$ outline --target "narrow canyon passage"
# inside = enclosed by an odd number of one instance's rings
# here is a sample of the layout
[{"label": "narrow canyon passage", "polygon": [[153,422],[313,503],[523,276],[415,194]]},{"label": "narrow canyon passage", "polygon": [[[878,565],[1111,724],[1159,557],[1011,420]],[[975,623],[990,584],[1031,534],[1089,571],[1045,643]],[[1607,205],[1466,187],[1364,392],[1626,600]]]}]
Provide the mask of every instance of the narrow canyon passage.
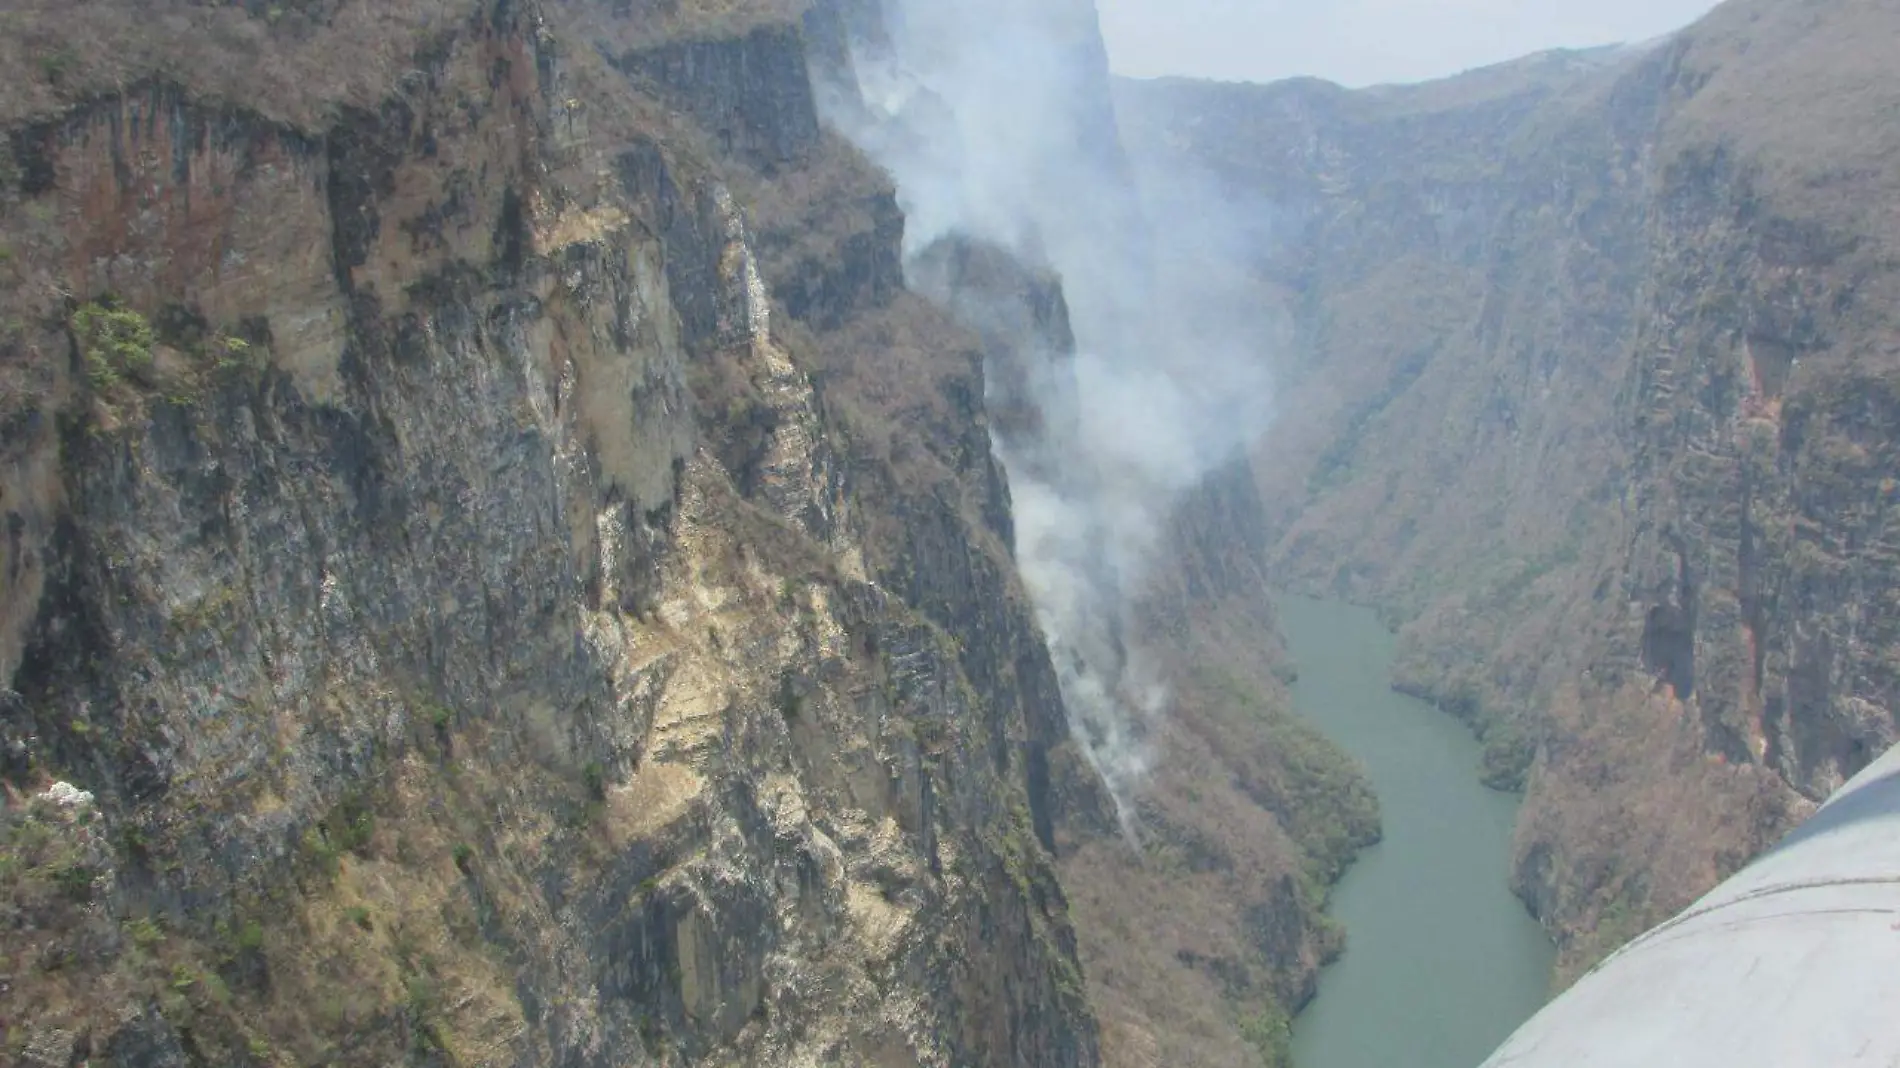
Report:
[{"label": "narrow canyon passage", "polygon": [[1371,611],[1337,603],[1285,596],[1280,602],[1282,623],[1300,674],[1294,689],[1298,711],[1365,766],[1381,801],[1385,839],[1362,855],[1336,888],[1330,912],[1347,930],[1345,958],[1322,974],[1318,996],[1294,1023],[1293,1046],[1296,1068],[1472,1068],[1544,1002],[1554,948],[1505,885],[1516,798],[1483,788],[1475,771],[1479,747],[1461,723],[1387,686],[1395,641]]}]

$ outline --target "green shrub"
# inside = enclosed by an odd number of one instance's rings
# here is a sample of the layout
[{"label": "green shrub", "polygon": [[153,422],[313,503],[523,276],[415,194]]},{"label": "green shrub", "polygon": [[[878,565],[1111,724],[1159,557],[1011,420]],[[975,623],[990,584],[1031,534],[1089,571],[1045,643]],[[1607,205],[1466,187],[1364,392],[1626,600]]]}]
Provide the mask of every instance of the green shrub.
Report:
[{"label": "green shrub", "polygon": [[104,301],[85,304],[75,312],[72,325],[90,379],[96,389],[108,389],[126,375],[143,376],[151,370],[156,336],[150,322],[135,310],[125,308],[108,298]]},{"label": "green shrub", "polygon": [[1535,758],[1535,742],[1516,718],[1505,718],[1490,722],[1482,737],[1482,780],[1489,788],[1509,792],[1522,792],[1530,768]]},{"label": "green shrub", "polygon": [[229,956],[236,957],[256,954],[262,950],[265,942],[265,933],[261,923],[255,920],[245,920],[232,927],[221,925],[219,929],[229,943]]},{"label": "green shrub", "polygon": [[405,1008],[413,1021],[424,1021],[435,1011],[438,996],[436,985],[430,977],[422,974],[413,974],[405,979]]},{"label": "green shrub", "polygon": [[335,877],[339,869],[339,852],[318,826],[310,826],[304,830],[300,843],[299,858],[325,878]]},{"label": "green shrub", "polygon": [[235,372],[249,369],[258,363],[258,355],[250,342],[241,337],[219,332],[207,347],[207,354],[214,358],[216,369],[222,372]]},{"label": "green shrub", "polygon": [[372,841],[375,830],[375,817],[366,799],[359,797],[350,797],[342,801],[333,809],[323,825],[324,833],[333,850],[339,853],[355,853],[361,855]]},{"label": "green shrub", "polygon": [[53,867],[50,872],[51,878],[68,899],[77,903],[86,903],[92,899],[93,885],[100,873],[91,866],[80,863],[68,863]]},{"label": "green shrub", "polygon": [[1277,1002],[1266,1001],[1258,1013],[1241,1019],[1239,1029],[1242,1038],[1255,1048],[1260,1057],[1263,1068],[1286,1068],[1292,1064],[1291,1050],[1290,1022],[1286,1013]]},{"label": "green shrub", "polygon": [[49,84],[59,87],[76,64],[78,58],[71,48],[60,47],[42,55],[38,61],[42,75]]},{"label": "green shrub", "polygon": [[141,917],[128,922],[124,926],[125,932],[135,945],[142,949],[151,949],[163,941],[164,935],[162,929],[156,921],[148,917]]}]

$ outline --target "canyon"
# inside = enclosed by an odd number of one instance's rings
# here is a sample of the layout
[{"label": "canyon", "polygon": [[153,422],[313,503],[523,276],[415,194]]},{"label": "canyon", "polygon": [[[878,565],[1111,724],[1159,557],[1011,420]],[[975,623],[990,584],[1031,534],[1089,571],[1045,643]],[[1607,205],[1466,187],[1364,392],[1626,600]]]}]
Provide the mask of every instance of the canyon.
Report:
[{"label": "canyon", "polygon": [[[1289,1024],[1349,937],[1325,913],[1329,889],[1382,824],[1365,772],[1295,710],[1277,590],[1372,605],[1399,634],[1394,684],[1466,720],[1483,740],[1485,781],[1523,793],[1510,886],[1557,943],[1561,984],[1742,865],[1894,741],[1900,668],[1900,331],[1895,331],[1900,79],[1887,70],[1900,4],[1732,0],[1694,28],[1646,46],[1543,55],[1417,87],[1114,81],[1087,0],[973,4],[935,24],[926,5],[866,0],[296,0],[239,3],[16,0],[1,8],[0,337],[0,1025],[10,1061],[39,1068],[289,1064],[1147,1066],[1289,1064]],[[1060,74],[997,100],[944,43],[977,30],[1020,43]]]},{"label": "canyon", "polygon": [[1526,792],[1513,885],[1560,941],[1565,978],[1679,909],[1783,833],[1896,739],[1896,482],[1895,200],[1900,145],[1882,118],[1900,97],[1883,55],[1900,22],[1895,4],[1735,2],[1679,34],[1643,46],[1545,54],[1433,84],[1349,92],[1309,81],[1262,87],[1123,83],[1117,103],[1136,160],[1191,159],[1267,206],[1276,239],[1228,266],[1272,293],[1289,315],[1278,417],[1255,463],[1270,514],[1271,570],[1284,584],[1378,606],[1402,633],[1396,684],[1472,721],[1486,739],[1488,780]]}]

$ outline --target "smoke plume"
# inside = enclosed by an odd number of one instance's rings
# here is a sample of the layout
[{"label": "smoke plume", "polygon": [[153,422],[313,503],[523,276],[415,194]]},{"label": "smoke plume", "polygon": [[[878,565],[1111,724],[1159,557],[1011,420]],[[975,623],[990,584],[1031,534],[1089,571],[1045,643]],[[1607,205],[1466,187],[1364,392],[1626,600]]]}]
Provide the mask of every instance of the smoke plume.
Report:
[{"label": "smoke plume", "polygon": [[[1112,792],[1126,832],[1133,836],[1132,799],[1152,756],[1147,737],[1169,698],[1153,658],[1141,648],[1132,608],[1163,552],[1166,521],[1179,496],[1255,438],[1265,425],[1269,392],[1257,346],[1267,333],[1257,314],[1200,265],[1241,259],[1229,245],[1248,236],[1218,229],[1210,220],[1232,218],[1209,184],[1179,176],[1138,196],[1118,139],[1105,52],[1091,0],[883,0],[882,9],[855,16],[850,84],[822,86],[830,120],[893,174],[907,218],[906,252],[914,287],[945,296],[976,329],[1008,334],[1018,367],[991,370],[992,389],[1025,390],[1038,418],[1020,424],[999,418],[992,446],[1009,473],[1015,511],[1018,563],[1057,663],[1070,722],[1083,749]],[[956,291],[943,248],[972,242],[1006,249],[1017,260],[1058,274],[1074,342],[1022,327],[1019,315]]]}]

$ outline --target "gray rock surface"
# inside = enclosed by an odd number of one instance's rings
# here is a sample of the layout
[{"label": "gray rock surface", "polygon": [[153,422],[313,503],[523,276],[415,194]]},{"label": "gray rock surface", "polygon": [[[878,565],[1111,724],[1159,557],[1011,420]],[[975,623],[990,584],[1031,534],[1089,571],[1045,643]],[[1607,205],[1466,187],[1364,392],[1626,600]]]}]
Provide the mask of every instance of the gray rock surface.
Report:
[{"label": "gray rock surface", "polygon": [[[41,793],[52,777],[95,795],[5,805],[5,1057],[64,1066],[89,1055],[131,1068],[202,1064],[1094,1065],[1097,1042],[1046,832],[1047,761],[1068,736],[1052,670],[1006,552],[1008,489],[987,453],[980,353],[974,340],[902,290],[890,188],[819,131],[797,13],[747,11],[668,36],[605,3],[455,5],[439,22],[394,3],[387,18],[428,24],[381,97],[343,97],[295,123],[155,80],[63,96],[43,119],[10,128],[0,238],[8,252],[0,498],[7,534],[0,630],[6,780]],[[903,321],[936,365],[873,396],[823,376],[877,353],[860,335]],[[290,50],[345,44],[353,5],[328,24],[258,11],[243,28]],[[900,456],[864,429],[919,407]],[[787,243],[802,228],[841,242],[846,255]]]}]

